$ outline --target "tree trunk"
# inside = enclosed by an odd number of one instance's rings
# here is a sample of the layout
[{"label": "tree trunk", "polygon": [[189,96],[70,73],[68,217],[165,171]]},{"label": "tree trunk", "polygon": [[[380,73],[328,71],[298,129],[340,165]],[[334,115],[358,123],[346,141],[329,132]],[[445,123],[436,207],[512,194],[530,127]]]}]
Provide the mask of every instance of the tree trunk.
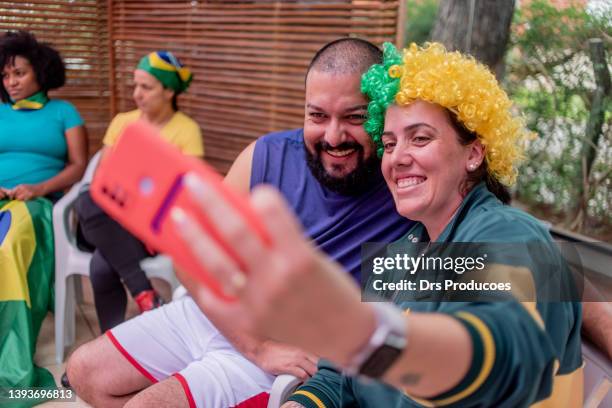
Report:
[{"label": "tree trunk", "polygon": [[587,213],[588,201],[591,195],[590,189],[593,187],[593,180],[591,180],[591,175],[592,167],[595,161],[600,138],[603,132],[603,126],[605,121],[606,107],[606,101],[610,96],[612,92],[612,84],[608,68],[605,48],[602,39],[598,38],[593,38],[589,40],[589,54],[593,67],[596,88],[591,101],[591,107],[586,129],[585,141],[583,145],[582,154],[582,161],[580,183],[578,183],[578,197],[576,222],[571,226],[575,229],[582,229],[585,216]]},{"label": "tree trunk", "polygon": [[431,40],[443,43],[447,49],[469,53],[484,64],[489,66],[499,80],[504,76],[504,57],[509,37],[511,23],[515,4],[514,0],[441,0]]}]

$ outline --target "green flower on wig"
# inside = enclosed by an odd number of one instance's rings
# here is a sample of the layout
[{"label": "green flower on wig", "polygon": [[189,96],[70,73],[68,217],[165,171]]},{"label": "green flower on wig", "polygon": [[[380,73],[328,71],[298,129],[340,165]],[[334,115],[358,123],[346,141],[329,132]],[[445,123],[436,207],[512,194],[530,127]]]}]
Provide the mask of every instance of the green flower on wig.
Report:
[{"label": "green flower on wig", "polygon": [[392,104],[399,89],[401,72],[394,68],[394,73],[398,72],[399,74],[392,77],[389,73],[390,68],[399,66],[402,62],[401,55],[395,47],[389,43],[383,43],[383,64],[375,64],[362,76],[361,85],[361,92],[367,96],[370,101],[368,105],[368,118],[364,125],[365,130],[372,138],[375,144],[379,158],[382,157],[383,149],[381,138],[384,128],[384,119],[386,111],[389,105]]}]

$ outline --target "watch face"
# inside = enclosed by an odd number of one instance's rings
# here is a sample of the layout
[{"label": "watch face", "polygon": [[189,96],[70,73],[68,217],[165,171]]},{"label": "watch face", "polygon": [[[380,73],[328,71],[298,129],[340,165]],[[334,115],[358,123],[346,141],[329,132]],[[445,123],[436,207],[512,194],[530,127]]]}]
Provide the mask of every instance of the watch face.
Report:
[{"label": "watch face", "polygon": [[375,350],[363,364],[360,369],[360,374],[372,378],[380,378],[397,359],[402,352],[402,348],[398,348],[387,344],[383,344]]}]

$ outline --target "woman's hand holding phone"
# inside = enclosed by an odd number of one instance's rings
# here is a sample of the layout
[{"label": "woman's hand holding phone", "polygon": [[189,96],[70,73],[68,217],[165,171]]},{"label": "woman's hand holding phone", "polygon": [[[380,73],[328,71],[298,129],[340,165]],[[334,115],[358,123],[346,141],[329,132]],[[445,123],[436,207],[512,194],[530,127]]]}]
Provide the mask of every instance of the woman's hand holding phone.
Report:
[{"label": "woman's hand holding phone", "polygon": [[338,349],[329,338],[347,338],[358,339],[363,336],[363,328],[372,323],[373,312],[360,301],[359,291],[342,268],[323,254],[304,238],[300,225],[278,192],[269,186],[254,188],[249,205],[269,236],[271,245],[264,245],[241,214],[228,204],[221,194],[196,175],[190,173],[185,179],[187,189],[198,206],[214,224],[222,239],[236,249],[244,270],[195,222],[195,214],[176,206],[170,214],[184,242],[198,258],[202,265],[221,285],[227,294],[237,298],[236,304],[229,304],[212,295],[206,286],[198,286],[190,291],[196,301],[208,308],[225,311],[228,318],[248,331],[297,346],[309,351],[341,362],[346,358],[338,353]]}]

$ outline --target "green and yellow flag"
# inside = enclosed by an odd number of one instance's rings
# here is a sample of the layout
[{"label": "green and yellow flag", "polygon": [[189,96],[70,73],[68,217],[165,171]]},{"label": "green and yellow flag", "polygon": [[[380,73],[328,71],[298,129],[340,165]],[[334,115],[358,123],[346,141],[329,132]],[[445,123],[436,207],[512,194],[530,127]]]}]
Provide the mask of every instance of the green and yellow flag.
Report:
[{"label": "green and yellow flag", "polygon": [[[33,360],[37,339],[42,322],[53,304],[54,264],[52,217],[52,203],[46,199],[38,198],[30,201],[0,200],[0,389],[20,389],[34,387],[52,388],[56,386],[51,373],[45,369],[34,365]],[[33,405],[35,401],[8,403],[2,400],[1,406],[24,407]]]}]

